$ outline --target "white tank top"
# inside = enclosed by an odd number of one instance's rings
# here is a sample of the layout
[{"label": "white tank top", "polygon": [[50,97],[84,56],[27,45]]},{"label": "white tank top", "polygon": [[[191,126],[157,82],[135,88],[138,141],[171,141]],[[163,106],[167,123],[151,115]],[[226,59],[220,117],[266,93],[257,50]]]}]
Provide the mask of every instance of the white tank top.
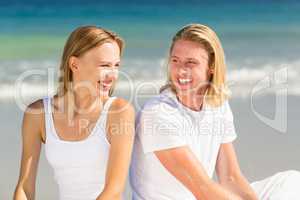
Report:
[{"label": "white tank top", "polygon": [[106,170],[109,154],[110,144],[107,140],[106,135],[106,123],[108,110],[115,97],[111,97],[107,100],[95,125],[89,136],[83,140],[77,141],[69,141],[61,140],[55,130],[51,108],[51,97],[43,98],[45,113],[46,140],[45,147],[45,152],[47,160],[54,170],[54,176],[59,188],[59,198],[62,200],[95,200],[102,191],[104,187]]}]

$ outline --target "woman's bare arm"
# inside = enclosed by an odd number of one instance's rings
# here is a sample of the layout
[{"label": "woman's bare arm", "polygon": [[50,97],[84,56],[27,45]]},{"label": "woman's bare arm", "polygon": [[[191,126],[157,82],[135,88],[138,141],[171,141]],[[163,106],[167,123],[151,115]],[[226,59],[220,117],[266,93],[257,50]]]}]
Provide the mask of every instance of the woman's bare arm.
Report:
[{"label": "woman's bare arm", "polygon": [[191,191],[197,200],[210,200],[214,199],[223,200],[242,200],[239,196],[233,193],[222,187],[217,183],[210,179],[202,165],[195,156],[187,146],[183,146],[159,151],[156,151],[155,154],[160,161],[167,170],[184,185]]},{"label": "woman's bare arm", "polygon": [[226,143],[221,145],[218,156],[216,167],[216,171],[220,184],[224,187],[233,192],[238,194],[245,200],[258,200],[258,199],[254,191],[247,180],[243,175],[240,169],[237,157],[232,143]]},{"label": "woman's bare arm", "polygon": [[24,114],[22,128],[22,152],[21,165],[19,177],[17,185],[15,191],[14,196],[14,200],[35,200],[35,185],[39,159],[40,155],[41,145],[42,140],[41,135],[42,120],[44,119],[42,110],[43,110],[42,100],[40,100],[31,104],[26,110]]},{"label": "woman's bare arm", "polygon": [[129,168],[134,138],[134,120],[135,116],[134,109],[129,103],[124,100],[120,99],[116,99],[113,103],[110,112],[108,120],[108,137],[111,145],[110,148],[109,159],[107,168],[105,185],[104,189],[100,195],[97,200],[121,200],[121,195],[124,190]]}]

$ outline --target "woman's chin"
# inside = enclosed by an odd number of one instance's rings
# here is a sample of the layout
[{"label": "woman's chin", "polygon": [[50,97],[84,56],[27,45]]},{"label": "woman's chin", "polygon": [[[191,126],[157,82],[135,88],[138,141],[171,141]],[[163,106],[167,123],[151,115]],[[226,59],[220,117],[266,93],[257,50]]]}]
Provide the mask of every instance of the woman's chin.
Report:
[{"label": "woman's chin", "polygon": [[99,95],[102,96],[108,96],[109,94],[109,92],[111,88],[110,87],[108,88],[104,88],[106,87],[102,88],[99,90]]}]

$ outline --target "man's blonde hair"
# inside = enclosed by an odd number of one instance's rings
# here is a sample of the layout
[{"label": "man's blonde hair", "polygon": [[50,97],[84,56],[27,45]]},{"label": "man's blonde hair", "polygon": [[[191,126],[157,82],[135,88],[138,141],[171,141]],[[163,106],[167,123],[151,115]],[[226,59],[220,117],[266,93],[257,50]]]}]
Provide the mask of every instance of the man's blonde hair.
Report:
[{"label": "man's blonde hair", "polygon": [[[229,98],[229,92],[225,85],[226,77],[226,68],[224,51],[222,47],[221,43],[217,35],[212,29],[207,26],[200,24],[190,24],[180,29],[173,38],[169,53],[169,57],[177,40],[185,40],[195,42],[202,45],[207,52],[209,57],[209,68],[213,70],[213,73],[207,90],[205,94],[205,102],[212,106],[218,106],[222,104],[225,100]],[[167,83],[159,90],[162,91],[169,88],[176,93],[175,87],[171,81],[170,72],[168,66],[168,76]]]}]

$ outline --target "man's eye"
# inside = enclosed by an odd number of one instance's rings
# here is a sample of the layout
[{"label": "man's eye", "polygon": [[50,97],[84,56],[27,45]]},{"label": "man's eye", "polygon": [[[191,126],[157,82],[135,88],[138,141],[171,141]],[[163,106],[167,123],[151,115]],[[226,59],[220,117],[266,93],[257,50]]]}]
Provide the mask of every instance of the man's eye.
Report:
[{"label": "man's eye", "polygon": [[198,63],[197,62],[189,61],[188,63],[187,61],[187,66],[192,67],[196,66]]}]

